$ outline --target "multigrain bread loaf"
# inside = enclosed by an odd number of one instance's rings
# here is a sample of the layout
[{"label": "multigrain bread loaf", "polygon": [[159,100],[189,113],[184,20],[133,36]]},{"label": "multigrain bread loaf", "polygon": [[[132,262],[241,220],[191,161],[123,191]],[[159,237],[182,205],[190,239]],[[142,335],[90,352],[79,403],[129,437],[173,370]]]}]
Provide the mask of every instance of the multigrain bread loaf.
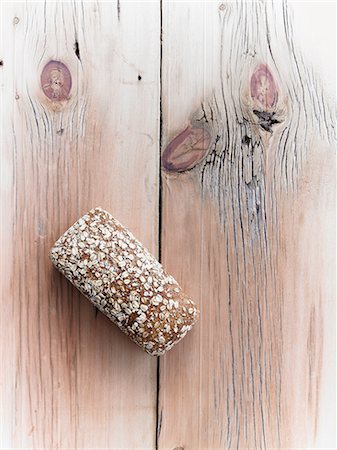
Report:
[{"label": "multigrain bread loaf", "polygon": [[181,288],[174,278],[165,272],[162,266],[134,236],[107,212],[96,207],[83,216],[60,237],[51,250],[50,254],[52,262],[65,276],[74,285],[103,313],[135,342],[151,355],[162,355],[185,336],[197,320],[199,312],[192,300],[182,292]]}]

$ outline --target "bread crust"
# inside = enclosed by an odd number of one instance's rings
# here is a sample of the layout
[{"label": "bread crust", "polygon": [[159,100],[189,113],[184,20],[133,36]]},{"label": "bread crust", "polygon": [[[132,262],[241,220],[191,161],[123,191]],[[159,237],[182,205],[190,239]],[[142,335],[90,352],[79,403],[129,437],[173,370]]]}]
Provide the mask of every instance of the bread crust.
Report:
[{"label": "bread crust", "polygon": [[98,207],[89,211],[65,232],[56,242],[50,252],[51,259],[56,268],[104,314],[137,344],[151,355],[162,355],[182,339],[195,323],[199,315],[199,311],[193,301],[183,293],[180,286],[172,276],[167,273],[151,253],[122,225],[109,213]]}]

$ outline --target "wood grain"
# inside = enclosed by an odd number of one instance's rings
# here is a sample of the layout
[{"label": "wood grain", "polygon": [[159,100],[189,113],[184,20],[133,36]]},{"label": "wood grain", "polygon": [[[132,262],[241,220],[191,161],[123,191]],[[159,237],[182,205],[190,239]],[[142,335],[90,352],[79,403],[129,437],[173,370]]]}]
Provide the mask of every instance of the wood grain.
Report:
[{"label": "wood grain", "polygon": [[[156,413],[156,359],[146,355],[84,299],[52,266],[48,256],[51,245],[75,220],[92,207],[101,206],[110,211],[123,223],[156,255],[158,248],[158,167],[159,53],[160,43],[159,4],[122,3],[82,2],[9,3],[2,4],[2,25],[6,38],[2,48],[2,113],[3,117],[2,188],[2,278],[4,294],[1,318],[2,386],[1,448],[64,449],[121,448],[154,448]],[[63,95],[51,102],[40,86],[41,72],[49,60],[60,61],[69,69],[72,79],[71,95]],[[141,42],[152,42],[151,47],[145,47]]]},{"label": "wood grain", "polygon": [[[316,64],[315,70],[302,57],[293,39],[291,9],[285,2],[252,2],[239,1],[218,3],[180,3],[164,2],[163,9],[163,134],[162,261],[201,307],[200,324],[181,345],[160,360],[159,423],[159,448],[210,449],[333,448],[335,444],[334,430],[335,402],[333,394],[334,370],[335,297],[334,293],[335,259],[333,248],[335,243],[334,217],[335,211],[335,114],[331,93],[324,90],[316,71],[325,68]],[[181,142],[184,130],[198,128],[213,136],[206,155],[190,164],[200,152],[200,142]]]},{"label": "wood grain", "polygon": [[[334,72],[331,38],[336,7],[333,3],[270,1],[115,1],[31,2],[2,2],[0,55],[2,144],[1,159],[1,277],[3,289],[0,319],[1,376],[0,443],[1,449],[164,449],[170,450],[335,448],[335,336],[336,212]],[[145,354],[88,303],[52,266],[47,255],[52,244],[80,215],[97,205],[108,210],[134,233],[164,264],[202,309],[199,324],[177,347],[158,360]],[[160,151],[163,155],[160,175]]]}]

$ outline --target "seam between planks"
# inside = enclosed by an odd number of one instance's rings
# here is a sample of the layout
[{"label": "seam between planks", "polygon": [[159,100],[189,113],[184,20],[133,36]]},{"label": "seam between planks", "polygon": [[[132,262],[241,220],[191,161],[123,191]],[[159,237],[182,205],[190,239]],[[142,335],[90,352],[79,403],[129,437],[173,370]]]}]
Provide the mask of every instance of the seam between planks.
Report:
[{"label": "seam between planks", "polygon": [[[163,41],[163,0],[160,0],[159,9],[159,18],[160,32],[159,36],[160,42],[159,67],[159,151],[158,166],[159,186],[158,209],[159,207],[158,216],[158,256],[159,262],[162,262],[162,197],[162,181],[161,164],[162,142],[163,119],[162,110],[162,71]],[[156,385],[156,414],[155,437],[155,449],[158,450],[158,446],[161,424],[159,408],[160,380],[160,358],[158,355],[157,360]]]}]

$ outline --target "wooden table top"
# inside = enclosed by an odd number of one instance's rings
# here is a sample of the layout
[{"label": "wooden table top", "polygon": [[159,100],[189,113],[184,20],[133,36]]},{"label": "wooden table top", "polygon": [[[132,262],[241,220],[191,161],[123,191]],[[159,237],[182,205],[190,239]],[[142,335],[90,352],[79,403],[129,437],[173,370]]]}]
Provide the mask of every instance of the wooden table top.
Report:
[{"label": "wooden table top", "polygon": [[[7,2],[2,4],[1,81],[2,140],[1,161],[1,273],[3,292],[1,319],[1,398],[0,449],[168,449],[173,450],[335,448],[335,398],[335,205],[334,64],[333,43],[336,4],[265,2],[191,2],[119,0],[115,2]],[[80,215],[99,205],[119,219],[163,264],[201,308],[199,324],[165,357],[151,357],[137,347],[54,269],[47,254],[55,241]]]}]

